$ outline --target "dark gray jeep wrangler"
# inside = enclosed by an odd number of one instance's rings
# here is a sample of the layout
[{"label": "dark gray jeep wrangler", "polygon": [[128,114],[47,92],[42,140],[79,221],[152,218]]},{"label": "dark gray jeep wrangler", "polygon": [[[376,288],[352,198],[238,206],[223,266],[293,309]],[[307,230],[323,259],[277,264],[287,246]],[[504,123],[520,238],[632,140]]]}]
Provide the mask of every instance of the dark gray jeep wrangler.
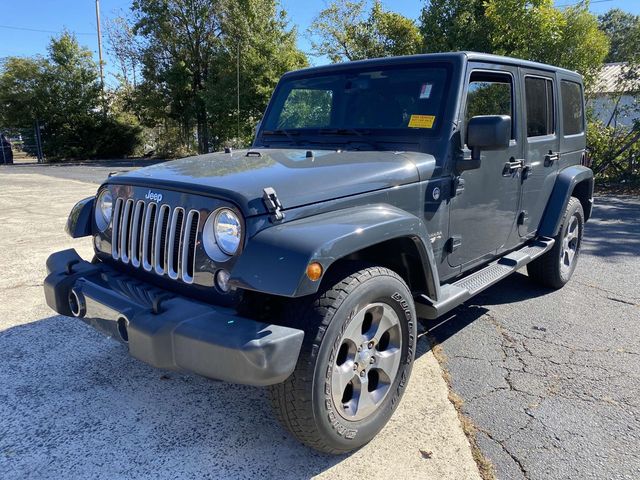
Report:
[{"label": "dark gray jeep wrangler", "polygon": [[61,315],[72,315],[126,344],[132,356],[160,368],[190,371],[213,379],[269,387],[274,410],[284,426],[305,444],[324,452],[343,453],[366,444],[388,422],[407,385],[416,349],[416,320],[437,318],[525,265],[532,279],[554,289],[569,282],[578,260],[584,225],[592,210],[593,174],[586,165],[583,87],[579,74],[551,66],[477,53],[453,53],[378,59],[300,70],[282,76],[250,149],[185,158],[109,178],[93,196],[75,205],[66,228],[72,237],[91,236],[96,257],[88,263],[72,249],[50,255],[45,283],[46,302]]}]

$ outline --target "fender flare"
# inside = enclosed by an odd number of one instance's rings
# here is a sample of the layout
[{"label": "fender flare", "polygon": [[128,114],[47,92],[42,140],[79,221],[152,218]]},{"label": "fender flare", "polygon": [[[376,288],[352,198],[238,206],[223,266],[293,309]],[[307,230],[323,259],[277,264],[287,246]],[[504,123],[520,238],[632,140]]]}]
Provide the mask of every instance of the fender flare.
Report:
[{"label": "fender flare", "polygon": [[588,181],[588,206],[585,210],[586,219],[590,214],[590,208],[592,200],[594,183],[594,178],[592,170],[582,165],[573,165],[560,171],[556,179],[553,189],[542,218],[538,232],[540,236],[553,237],[558,233],[563,214],[576,185],[584,181]]},{"label": "fender flare", "polygon": [[76,203],[69,214],[65,228],[67,234],[73,238],[78,238],[88,236],[92,234],[92,219],[95,197],[88,197]]},{"label": "fender flare", "polygon": [[321,281],[311,281],[306,275],[307,265],[313,261],[320,262],[325,273],[334,262],[348,255],[381,242],[401,238],[412,238],[421,257],[423,272],[429,295],[435,297],[440,293],[434,256],[425,224],[421,219],[402,210],[386,204],[377,204],[363,207],[354,207],[316,215],[273,226],[263,230],[247,241],[246,247],[231,272],[230,284],[235,287],[286,297],[298,297],[316,293]]}]

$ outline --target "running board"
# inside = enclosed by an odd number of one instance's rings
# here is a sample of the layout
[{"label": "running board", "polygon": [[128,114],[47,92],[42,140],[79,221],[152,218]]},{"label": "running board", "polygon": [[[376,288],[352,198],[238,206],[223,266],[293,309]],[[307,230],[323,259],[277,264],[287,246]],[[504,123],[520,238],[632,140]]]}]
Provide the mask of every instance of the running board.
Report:
[{"label": "running board", "polygon": [[531,242],[520,249],[512,252],[489,264],[483,268],[462,278],[451,284],[445,284],[441,286],[441,300],[434,302],[422,293],[415,298],[416,308],[418,317],[428,319],[435,319],[463,303],[472,297],[493,285],[548,251],[553,247],[555,239],[543,237]]}]

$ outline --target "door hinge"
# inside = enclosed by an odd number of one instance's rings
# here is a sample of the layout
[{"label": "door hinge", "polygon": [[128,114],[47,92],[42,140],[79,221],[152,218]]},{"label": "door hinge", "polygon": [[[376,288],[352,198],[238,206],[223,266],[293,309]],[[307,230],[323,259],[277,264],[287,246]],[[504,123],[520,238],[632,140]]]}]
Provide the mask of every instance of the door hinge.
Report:
[{"label": "door hinge", "polygon": [[465,180],[458,176],[453,178],[452,184],[452,188],[453,196],[457,196],[463,193],[463,192],[465,188]]},{"label": "door hinge", "polygon": [[448,253],[452,253],[458,249],[461,245],[462,239],[461,240],[461,235],[452,235],[447,241],[446,245],[446,249]]},{"label": "door hinge", "polygon": [[281,210],[283,206],[277,196],[276,191],[272,187],[268,187],[263,189],[263,201],[267,210],[271,214],[270,217],[271,222],[278,221],[284,219],[285,215]]},{"label": "door hinge", "polygon": [[520,225],[524,225],[527,221],[529,217],[528,218],[528,213],[526,210],[522,210],[518,216],[517,224]]}]

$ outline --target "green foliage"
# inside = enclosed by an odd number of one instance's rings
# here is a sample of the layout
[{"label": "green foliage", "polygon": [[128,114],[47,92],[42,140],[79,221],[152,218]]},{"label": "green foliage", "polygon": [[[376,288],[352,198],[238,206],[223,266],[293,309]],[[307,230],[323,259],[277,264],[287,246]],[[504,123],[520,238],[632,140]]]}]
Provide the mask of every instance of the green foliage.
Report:
[{"label": "green foliage", "polygon": [[606,60],[608,62],[624,62],[637,61],[640,50],[640,15],[634,15],[623,11],[619,9],[612,9],[598,18],[600,29],[606,34],[610,42],[610,50]]},{"label": "green foliage", "polygon": [[44,155],[49,160],[103,156],[122,156],[131,153],[137,144],[139,131],[137,127],[126,124],[116,117],[107,115],[101,96],[96,67],[90,51],[79,46],[74,36],[66,33],[51,40],[46,58],[21,58],[11,57],[5,60],[0,71],[0,123],[6,128],[26,128],[36,120],[41,121]]},{"label": "green foliage", "polygon": [[467,102],[466,121],[470,120],[472,117],[480,115],[512,115],[512,96],[511,87],[509,83],[486,82],[473,82],[470,86]]},{"label": "green foliage", "polygon": [[472,50],[509,56],[547,63],[578,71],[585,76],[585,80],[589,85],[609,50],[607,38],[598,28],[597,19],[588,11],[588,1],[563,9],[554,8],[553,0],[458,0],[452,1],[432,0],[423,8],[421,30],[424,36],[426,50],[431,51]]},{"label": "green foliage", "polygon": [[421,36],[415,22],[397,13],[384,11],[381,1],[375,0],[368,14],[364,13],[369,2],[365,0],[350,1],[346,0],[334,0],[319,13],[310,26],[309,33],[318,39],[311,42],[316,54],[328,56],[333,62],[391,56],[416,54],[421,51]]},{"label": "green foliage", "polygon": [[[176,151],[188,151],[196,130],[197,151],[203,153],[219,147],[230,140],[235,145],[248,143],[278,79],[283,73],[306,65],[306,57],[295,47],[296,31],[287,28],[287,19],[274,0],[135,0],[132,6],[135,22],[132,30],[137,37],[141,46],[136,55],[140,60],[144,79],[132,93],[136,113],[146,127],[157,128],[163,125],[171,135],[179,134],[177,138],[166,145]],[[238,61],[240,80],[240,113],[237,106]]]},{"label": "green foliage", "polygon": [[[261,118],[279,78],[286,72],[307,66],[307,58],[296,46],[297,33],[295,29],[287,29],[288,21],[284,12],[278,9],[275,1],[255,0],[230,0],[225,6],[221,24],[225,47],[212,67],[208,93],[205,100],[210,115],[212,128],[217,138],[213,146],[237,146],[246,145],[251,142],[256,124]],[[237,108],[237,71],[239,65],[240,112]]]},{"label": "green foliage", "polygon": [[493,50],[484,29],[485,0],[428,0],[421,13],[420,22],[420,30],[424,43],[424,52],[472,51],[489,53]]},{"label": "green foliage", "polygon": [[300,128],[325,127],[330,123],[331,118],[332,94],[332,90],[308,89],[296,89],[291,92],[284,105],[278,121],[278,129]]},{"label": "green foliage", "polygon": [[632,129],[622,129],[612,125],[607,126],[599,121],[589,121],[587,131],[587,142],[594,172],[599,180],[607,183],[612,182],[616,183],[624,182],[640,186],[640,124],[636,124]]}]

